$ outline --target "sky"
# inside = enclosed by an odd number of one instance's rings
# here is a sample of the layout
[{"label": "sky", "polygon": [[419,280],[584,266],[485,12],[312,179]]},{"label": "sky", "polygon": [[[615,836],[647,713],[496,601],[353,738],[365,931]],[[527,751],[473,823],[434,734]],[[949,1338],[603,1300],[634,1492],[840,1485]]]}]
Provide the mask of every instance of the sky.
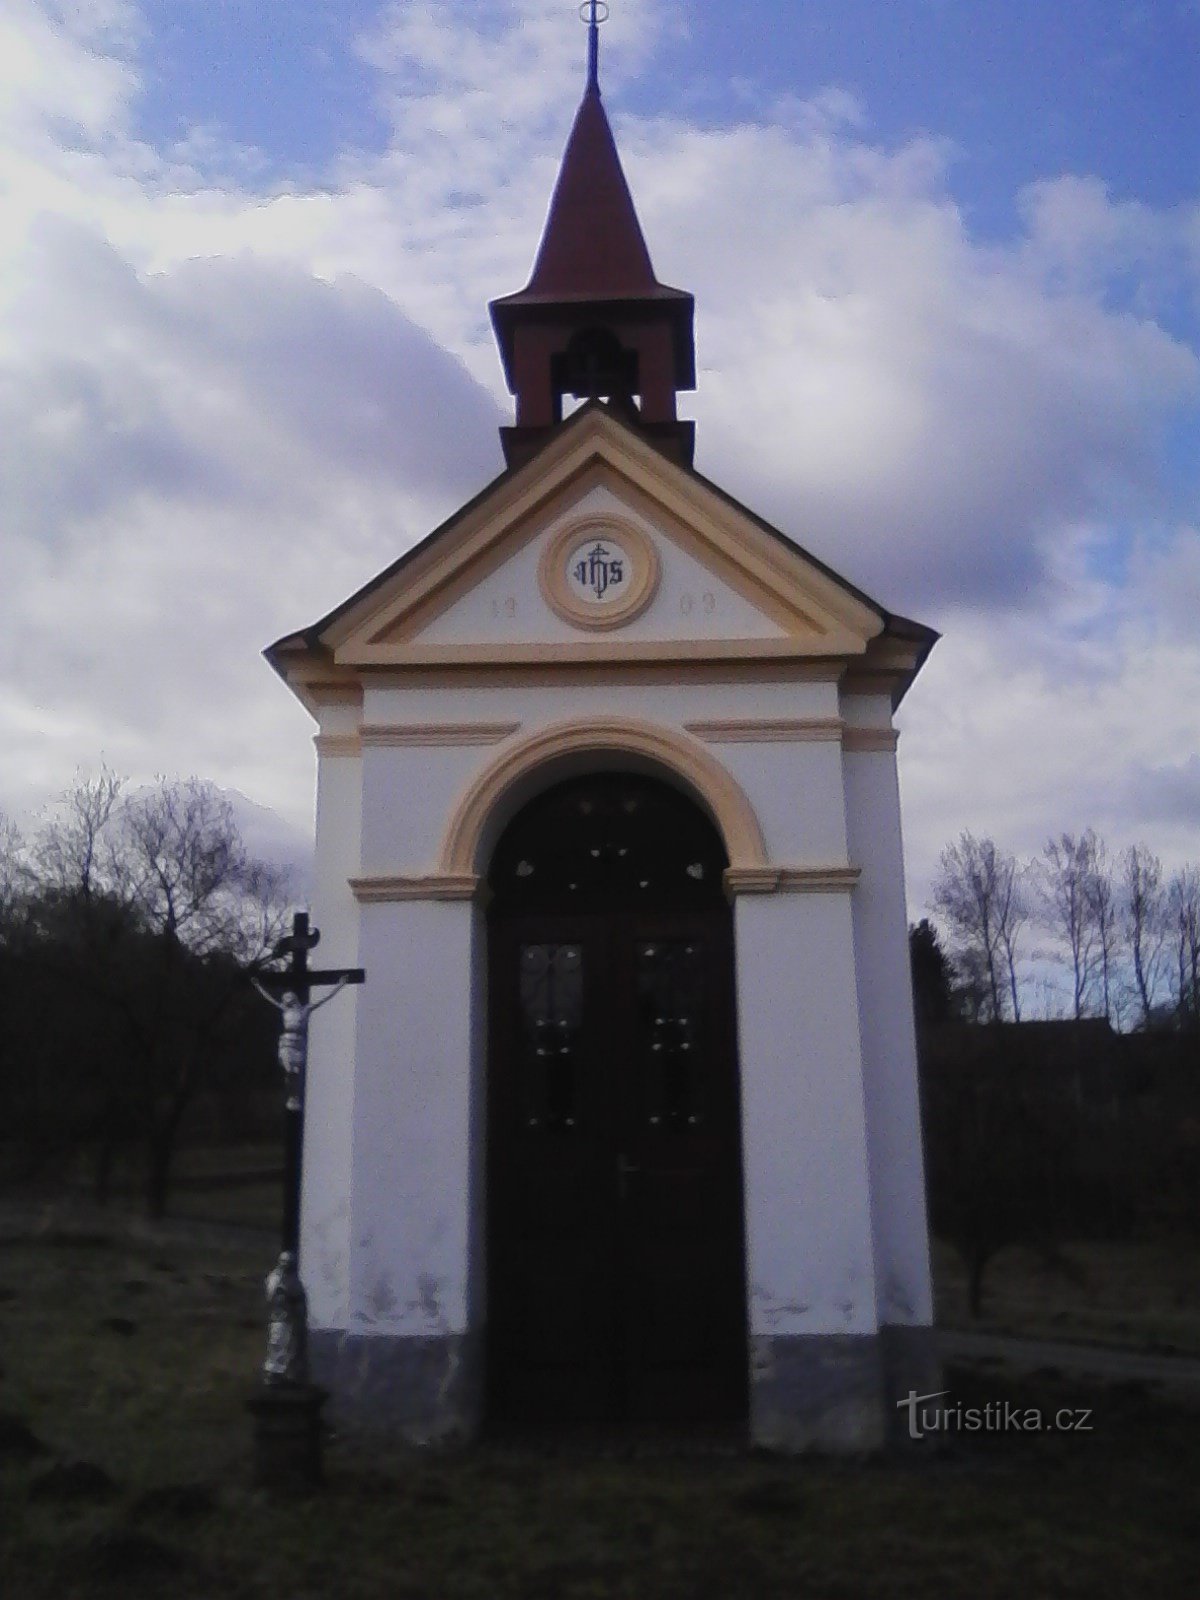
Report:
[{"label": "sky", "polygon": [[[600,52],[605,98],[659,277],[697,295],[697,466],[890,609],[919,618],[944,635],[899,713],[911,914],[922,915],[940,848],[965,828],[1034,855],[1050,834],[1096,826],[1115,850],[1141,838],[1173,865],[1200,858],[1200,102],[1200,0],[1094,0],[1071,6],[973,0],[613,1]],[[302,856],[312,828],[314,761],[309,718],[260,659],[267,642],[328,612],[501,470],[497,426],[510,417],[485,303],[525,283],[583,76],[585,35],[570,0],[141,0],[0,0],[0,808],[27,830],[75,774],[107,763],[136,783],[197,773],[242,796],[251,842],[268,853]]]}]

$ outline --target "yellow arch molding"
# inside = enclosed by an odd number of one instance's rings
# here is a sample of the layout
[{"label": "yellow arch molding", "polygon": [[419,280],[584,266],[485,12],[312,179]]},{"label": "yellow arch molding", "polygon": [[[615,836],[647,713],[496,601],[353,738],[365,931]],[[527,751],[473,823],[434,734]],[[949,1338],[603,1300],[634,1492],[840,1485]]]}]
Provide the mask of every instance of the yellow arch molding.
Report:
[{"label": "yellow arch molding", "polygon": [[680,735],[638,718],[575,719],[547,726],[502,754],[472,782],[456,806],[443,839],[438,872],[448,875],[468,874],[482,870],[477,858],[487,820],[507,790],[539,766],[563,756],[595,752],[616,752],[649,758],[680,777],[707,806],[722,835],[732,871],[768,868],[767,857],[759,822],[744,792],[727,772],[702,746]]}]

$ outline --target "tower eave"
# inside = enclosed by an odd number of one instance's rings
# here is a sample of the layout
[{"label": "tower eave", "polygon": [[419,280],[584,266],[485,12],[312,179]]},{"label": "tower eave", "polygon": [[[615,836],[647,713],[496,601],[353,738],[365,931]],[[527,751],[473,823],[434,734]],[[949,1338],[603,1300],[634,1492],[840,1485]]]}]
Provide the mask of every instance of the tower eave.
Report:
[{"label": "tower eave", "polygon": [[489,312],[509,393],[516,393],[513,353],[514,334],[519,323],[578,325],[580,308],[586,306],[598,321],[621,318],[635,322],[665,318],[671,324],[677,388],[689,391],[695,389],[694,298],[691,293],[665,285],[657,285],[654,291],[643,295],[597,297],[591,294],[551,295],[525,289],[489,301]]}]

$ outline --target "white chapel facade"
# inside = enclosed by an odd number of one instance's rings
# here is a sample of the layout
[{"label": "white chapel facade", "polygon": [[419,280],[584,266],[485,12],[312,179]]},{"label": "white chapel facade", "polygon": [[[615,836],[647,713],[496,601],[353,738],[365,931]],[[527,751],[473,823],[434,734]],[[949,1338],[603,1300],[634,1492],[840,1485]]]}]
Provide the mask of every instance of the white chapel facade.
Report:
[{"label": "white chapel facade", "polygon": [[573,128],[529,287],[491,307],[518,418],[504,433],[508,469],[462,510],[329,616],[266,652],[319,725],[315,918],[328,959],[365,968],[367,982],[312,1018],[303,1176],[301,1270],[309,1301],[314,1372],[342,1413],[429,1441],[511,1426],[714,1426],[780,1449],[879,1443],[901,1393],[930,1385],[932,1319],[893,713],[937,636],[884,610],[693,470],[691,425],[676,417],[676,393],[694,386],[691,296],[656,281],[592,72]]}]

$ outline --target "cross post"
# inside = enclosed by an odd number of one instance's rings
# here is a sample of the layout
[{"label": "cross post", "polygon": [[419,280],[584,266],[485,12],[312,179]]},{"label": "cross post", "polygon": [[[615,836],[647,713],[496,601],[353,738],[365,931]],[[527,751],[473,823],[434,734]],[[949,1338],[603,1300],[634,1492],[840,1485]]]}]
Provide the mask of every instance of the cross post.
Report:
[{"label": "cross post", "polygon": [[334,986],[334,994],[344,986],[364,983],[366,973],[360,968],[309,970],[308,954],[320,942],[320,931],[310,927],[307,911],[296,911],[291,933],[275,943],[270,960],[290,958],[284,971],[259,971],[253,981],[280,1011],[282,1019],[279,1056],[286,1083],[285,1124],[284,1194],[281,1251],[298,1255],[300,1183],[303,1140],[303,1116],[309,1015],[333,995],[312,1004],[312,988]]},{"label": "cross post", "polygon": [[[255,969],[251,974],[252,983],[281,1014],[278,1056],[285,1082],[284,1173],[280,1255],[266,1282],[268,1306],[268,1338],[259,1394],[250,1403],[256,1419],[256,1478],[267,1487],[308,1488],[321,1480],[319,1411],[326,1395],[309,1382],[307,1335],[307,1300],[298,1269],[304,1102],[309,1017],[344,987],[365,982],[363,968],[310,970],[307,957],[320,941],[319,930],[310,927],[307,911],[295,912],[291,932],[274,945],[269,961],[288,959],[283,970]],[[311,999],[313,988],[331,987],[331,992],[315,1002]]]}]

